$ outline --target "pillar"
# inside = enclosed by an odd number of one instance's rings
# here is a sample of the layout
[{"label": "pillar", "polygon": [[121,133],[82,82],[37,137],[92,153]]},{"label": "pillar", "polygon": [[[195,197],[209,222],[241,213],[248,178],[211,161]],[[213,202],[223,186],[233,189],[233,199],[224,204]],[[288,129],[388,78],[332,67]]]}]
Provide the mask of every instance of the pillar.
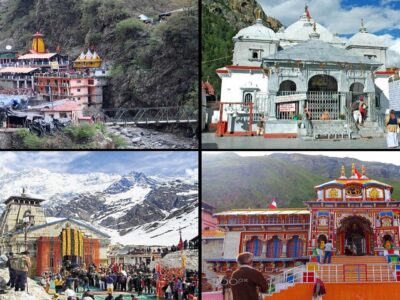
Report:
[{"label": "pillar", "polygon": [[41,274],[45,271],[49,271],[50,255],[50,238],[48,237],[40,237],[37,242],[37,262],[36,275],[41,276]]},{"label": "pillar", "polygon": [[276,119],[276,107],[275,100],[276,94],[275,92],[273,93],[269,93],[268,102],[269,109],[268,110],[268,118],[267,122],[270,121],[275,121]]},{"label": "pillar", "polygon": [[287,241],[285,238],[282,242],[282,253],[281,257],[287,257]]},{"label": "pillar", "polygon": [[54,265],[53,272],[58,273],[59,268],[62,266],[61,247],[61,242],[58,236],[53,238],[54,243],[53,248],[54,249],[53,254]]}]

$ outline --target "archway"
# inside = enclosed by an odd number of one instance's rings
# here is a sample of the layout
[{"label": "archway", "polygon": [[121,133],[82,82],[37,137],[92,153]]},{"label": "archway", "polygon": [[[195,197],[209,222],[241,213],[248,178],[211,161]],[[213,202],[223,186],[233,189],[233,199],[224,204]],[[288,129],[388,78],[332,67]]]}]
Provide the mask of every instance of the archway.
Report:
[{"label": "archway", "polygon": [[350,255],[355,255],[359,256],[364,255],[368,255],[373,253],[373,240],[373,230],[370,221],[363,217],[354,215],[344,218],[341,222],[341,226],[337,230],[337,248],[340,253]]},{"label": "archway", "polygon": [[329,75],[320,74],[311,77],[308,82],[307,105],[312,117],[312,119],[317,120],[319,119],[324,120],[335,120],[339,118],[340,112],[340,99],[339,97],[337,80],[333,77]]},{"label": "archway", "polygon": [[283,80],[285,81],[281,82],[279,88],[279,92],[292,92],[296,91],[296,83],[290,80]]},{"label": "archway", "polygon": [[337,92],[338,90],[338,86],[337,82],[335,78],[329,75],[316,75],[312,77],[311,77],[308,83],[308,91],[311,92]]},{"label": "archway", "polygon": [[352,103],[360,99],[360,96],[364,95],[364,86],[363,84],[358,82],[355,82],[350,85],[350,90],[352,97]]}]

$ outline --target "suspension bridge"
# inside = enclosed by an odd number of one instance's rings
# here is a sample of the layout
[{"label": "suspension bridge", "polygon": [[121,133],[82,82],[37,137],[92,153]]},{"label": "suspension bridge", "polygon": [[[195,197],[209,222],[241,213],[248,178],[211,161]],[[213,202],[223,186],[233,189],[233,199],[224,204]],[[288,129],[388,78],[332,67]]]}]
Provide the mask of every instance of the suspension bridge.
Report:
[{"label": "suspension bridge", "polygon": [[159,107],[157,108],[129,108],[107,109],[103,109],[103,112],[106,117],[105,121],[106,125],[136,125],[181,124],[194,124],[199,122],[198,113],[197,109],[185,107]]}]

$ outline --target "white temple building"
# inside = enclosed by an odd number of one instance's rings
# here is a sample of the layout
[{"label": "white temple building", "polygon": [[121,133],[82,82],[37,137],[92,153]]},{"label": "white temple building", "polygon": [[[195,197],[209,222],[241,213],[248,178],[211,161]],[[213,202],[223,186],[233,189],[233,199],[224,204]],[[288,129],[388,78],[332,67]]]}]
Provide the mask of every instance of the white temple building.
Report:
[{"label": "white temple building", "polygon": [[[266,120],[265,125],[266,134],[272,137],[276,135],[300,136],[304,133],[298,124],[303,116],[305,106],[311,112],[315,125],[315,132],[324,127],[334,124],[335,130],[341,132],[346,138],[355,137],[360,130],[361,136],[371,134],[383,134],[383,115],[389,107],[388,94],[388,78],[394,73],[386,70],[386,47],[382,38],[368,32],[362,20],[359,32],[346,41],[331,32],[312,18],[306,5],[304,14],[294,23],[286,28],[282,28],[276,33],[265,25],[261,19],[257,19],[255,24],[240,30],[233,38],[234,46],[232,65],[215,70],[222,81],[220,111],[214,113],[213,122],[226,122],[226,134],[255,133],[259,118],[264,116]],[[368,115],[365,129],[354,127],[351,109],[352,103],[362,98],[368,107]]]}]

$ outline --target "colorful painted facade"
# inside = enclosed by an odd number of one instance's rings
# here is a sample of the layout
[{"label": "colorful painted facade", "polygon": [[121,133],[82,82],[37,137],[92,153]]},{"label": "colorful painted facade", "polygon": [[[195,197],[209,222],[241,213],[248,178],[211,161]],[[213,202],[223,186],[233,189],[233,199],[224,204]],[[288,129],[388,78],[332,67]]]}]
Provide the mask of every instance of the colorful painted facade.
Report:
[{"label": "colorful painted facade", "polygon": [[[45,200],[29,197],[24,194],[20,196],[13,196],[5,201],[6,207],[0,218],[0,253],[3,254],[10,252],[19,253],[28,249],[32,264],[30,271],[30,276],[39,276],[45,271],[50,271],[57,273],[62,265],[63,261],[67,259],[74,263],[80,264],[85,263],[87,266],[93,262],[97,266],[103,263],[107,263],[107,249],[110,242],[110,237],[106,234],[89,225],[85,222],[79,220],[66,218],[59,218],[52,220],[46,218],[43,207],[40,204]],[[29,218],[30,225],[26,227],[24,221]]]},{"label": "colorful painted facade", "polygon": [[236,268],[236,257],[238,253],[246,251],[253,253],[255,262],[254,266],[265,273],[274,274],[278,269],[291,267],[308,262],[310,256],[315,248],[322,247],[328,240],[332,240],[334,247],[334,255],[344,255],[346,249],[356,256],[368,255],[381,256],[393,254],[399,255],[399,211],[400,201],[392,199],[393,186],[368,178],[364,166],[360,174],[353,163],[350,176],[346,177],[344,165],[339,178],[315,187],[316,196],[313,200],[305,201],[307,208],[263,209],[237,209],[214,214],[218,220],[218,227],[224,231],[224,237],[210,247],[210,238],[207,234],[202,238],[206,261],[207,270],[219,274]]}]

